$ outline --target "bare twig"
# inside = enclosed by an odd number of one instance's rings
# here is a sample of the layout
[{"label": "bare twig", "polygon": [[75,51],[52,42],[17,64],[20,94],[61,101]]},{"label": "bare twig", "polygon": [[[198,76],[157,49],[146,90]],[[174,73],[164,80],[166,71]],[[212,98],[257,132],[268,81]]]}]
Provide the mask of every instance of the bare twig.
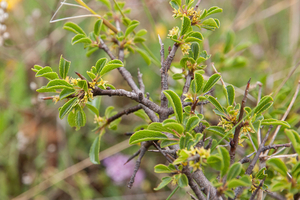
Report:
[{"label": "bare twig", "polygon": [[239,122],[243,119],[244,109],[247,99],[247,95],[249,91],[250,81],[251,80],[250,78],[247,84],[247,87],[246,87],[244,96],[242,102],[239,115],[238,123],[240,123],[240,124],[236,127],[234,135],[233,140],[231,140],[230,145],[230,162],[231,164],[234,163],[235,156],[235,152],[239,141],[239,137],[240,131],[243,125],[244,124]]},{"label": "bare twig", "polygon": [[140,73],[140,69],[138,67],[138,74],[137,78],[138,76],[138,81],[140,89],[142,92],[143,94],[145,91],[145,87],[142,77],[143,74]]},{"label": "bare twig", "polygon": [[200,188],[204,188],[203,189],[204,194],[209,195],[211,200],[217,200],[220,198],[217,195],[217,191],[216,189],[211,183],[205,176],[201,170],[197,170],[192,174],[193,178],[195,181],[200,187]]},{"label": "bare twig", "polygon": [[139,95],[138,95],[135,93],[127,91],[122,89],[110,90],[103,90],[98,87],[96,87],[96,88],[92,90],[94,96],[99,96],[103,95],[112,96],[124,96],[134,100],[146,106],[150,109],[157,113],[168,112],[168,109],[164,109],[159,106],[153,102],[146,98],[144,98],[140,99]]},{"label": "bare twig", "polygon": [[[259,158],[260,154],[261,154],[265,144],[268,138],[270,132],[273,126],[270,126],[265,137],[259,147],[254,157],[250,163],[247,169],[246,170],[245,174],[248,175],[250,175],[252,172],[256,163]],[[237,187],[235,190],[235,196],[234,200],[235,199],[243,192],[244,188],[245,187]]]},{"label": "bare twig", "polygon": [[188,91],[190,87],[191,82],[193,77],[193,72],[191,71],[189,71],[186,77],[186,79],[183,89],[181,97],[181,102],[183,102],[185,98],[184,94],[188,93]]},{"label": "bare twig", "polygon": [[107,119],[105,124],[98,129],[104,128],[103,127],[108,125],[112,122],[121,117],[124,115],[128,115],[129,114],[137,111],[141,109],[142,109],[142,105],[141,104],[134,106],[130,108],[124,110],[111,117]]},{"label": "bare twig", "polygon": [[266,150],[273,149],[277,150],[278,148],[283,147],[290,147],[291,145],[291,143],[285,143],[287,144],[282,144],[270,145],[263,147],[262,152],[265,152]]},{"label": "bare twig", "polygon": [[275,91],[273,96],[274,96],[275,98],[281,89],[290,78],[296,70],[300,64],[300,62],[298,62],[291,70],[288,75],[281,83],[279,87],[277,87],[276,91]]},{"label": "bare twig", "polygon": [[154,145],[163,156],[167,159],[169,163],[172,163],[175,159],[169,155],[164,152],[157,144],[155,141],[152,141]]},{"label": "bare twig", "polygon": [[249,200],[254,200],[255,198],[255,197],[262,186],[266,178],[265,176],[263,180],[262,180],[257,188],[252,194]]},{"label": "bare twig", "polygon": [[[257,82],[257,84],[259,87],[257,102],[256,106],[257,104],[258,106],[260,99],[261,101],[262,89],[262,84],[261,82]],[[261,139],[262,139],[261,133],[261,129],[259,128],[258,128],[257,133],[257,137],[258,147],[261,143]]]},{"label": "bare twig", "polygon": [[286,198],[277,193],[266,190],[265,191],[266,193],[273,198],[279,200],[286,200]]},{"label": "bare twig", "polygon": [[127,186],[129,187],[127,188],[131,188],[134,182],[135,177],[138,170],[140,166],[141,162],[142,159],[145,154],[150,146],[152,145],[152,142],[150,141],[146,141],[148,142],[142,142],[141,145],[139,156],[136,162],[135,166],[134,171]]},{"label": "bare twig", "polygon": [[[286,111],[281,119],[281,121],[284,121],[289,113],[293,105],[294,104],[299,92],[300,86],[300,81],[298,81],[298,84],[293,97]],[[269,145],[273,144],[274,141],[281,127],[281,125],[277,126],[277,127],[273,135],[269,144]],[[269,152],[264,153],[266,154]]]},{"label": "bare twig", "polygon": [[206,200],[205,196],[204,196],[199,187],[194,181],[191,173],[190,172],[188,167],[186,167],[188,166],[184,167],[183,171],[185,175],[186,175],[188,179],[188,183],[191,188],[194,192],[198,199],[199,200]]}]

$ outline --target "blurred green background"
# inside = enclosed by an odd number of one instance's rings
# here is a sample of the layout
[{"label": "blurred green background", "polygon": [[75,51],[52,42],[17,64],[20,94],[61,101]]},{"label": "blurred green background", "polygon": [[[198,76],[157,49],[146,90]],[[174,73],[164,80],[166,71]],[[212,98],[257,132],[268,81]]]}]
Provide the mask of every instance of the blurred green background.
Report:
[{"label": "blurred green background", "polygon": [[[59,120],[57,110],[62,104],[39,100],[44,94],[38,94],[35,90],[47,82],[42,78],[35,78],[31,68],[36,64],[53,67],[57,72],[60,55],[71,61],[70,76],[75,77],[75,71],[84,74],[101,57],[106,56],[101,50],[87,57],[85,49],[80,45],[72,46],[70,42],[73,34],[62,29],[64,22],[48,23],[60,4],[58,0],[47,1],[37,0],[8,0],[8,18],[4,21],[9,37],[0,48],[0,169],[0,199],[71,199],[164,199],[170,194],[172,187],[156,192],[152,190],[160,183],[161,176],[153,172],[154,164],[165,163],[164,158],[151,152],[147,153],[143,160],[141,168],[145,174],[144,181],[130,189],[126,187],[128,179],[118,185],[107,175],[105,165],[91,165],[88,158],[89,147],[96,136],[91,130],[95,127],[92,114],[87,114],[88,124],[78,132],[70,128],[65,120]],[[203,43],[203,48],[213,55],[207,63],[207,74],[214,73],[211,65],[212,61],[225,80],[242,90],[251,77],[251,94],[254,98],[248,102],[253,105],[258,94],[257,82],[261,82],[263,94],[269,94],[276,91],[280,84],[289,78],[276,97],[274,107],[279,110],[271,114],[280,117],[292,97],[299,78],[299,70],[295,67],[300,57],[299,43],[300,27],[300,0],[255,0],[251,1],[235,0],[202,0],[199,9],[207,9],[215,5],[223,8],[223,13],[213,16],[221,20],[221,28],[213,32],[204,31],[203,34],[206,39]],[[158,33],[167,47],[173,44],[166,37],[171,27],[180,25],[172,17],[172,10],[166,0],[126,0],[126,7],[131,9],[130,19],[139,19],[141,24],[137,29],[144,28],[148,30],[148,40],[146,44],[159,59]],[[137,150],[138,146],[129,147],[125,133],[133,131],[133,127],[145,123],[133,114],[123,118],[118,129],[106,133],[101,143],[102,158],[108,157],[120,151],[125,155],[131,155]],[[130,56],[126,63],[126,68],[131,71],[136,81],[137,67],[144,74],[143,79],[151,98],[155,101],[159,101],[160,87],[159,67],[154,64],[147,66],[144,60],[138,54]],[[103,97],[101,107],[102,116],[106,107],[114,105],[118,111],[136,104],[124,98]],[[75,7],[63,6],[54,19],[88,14],[85,10]],[[116,71],[106,77],[117,88],[130,89]],[[89,17],[70,20],[81,25],[87,31],[91,31],[97,19]],[[297,129],[300,117],[298,111],[300,103],[298,99],[287,120]],[[101,15],[105,14],[105,7],[99,0],[84,1]],[[181,54],[179,50],[170,74],[177,72]],[[175,81],[170,78],[170,87],[175,90],[181,90],[179,81]],[[188,199],[189,195],[182,191],[175,194],[174,199]],[[216,97],[223,95],[215,92]],[[292,70],[294,75],[288,76]],[[76,1],[69,0],[69,4]]]}]

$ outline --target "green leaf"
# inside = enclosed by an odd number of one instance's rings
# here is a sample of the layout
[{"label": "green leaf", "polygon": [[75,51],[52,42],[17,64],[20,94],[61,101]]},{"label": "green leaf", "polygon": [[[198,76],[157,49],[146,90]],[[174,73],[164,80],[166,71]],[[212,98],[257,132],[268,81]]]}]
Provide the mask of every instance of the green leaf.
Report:
[{"label": "green leaf", "polygon": [[265,163],[270,166],[277,171],[283,176],[286,177],[287,175],[287,170],[288,170],[285,164],[281,159],[277,158],[272,158],[270,159]]},{"label": "green leaf", "polygon": [[215,20],[217,19],[210,18],[205,20],[202,22],[202,27],[208,30],[215,30],[215,28],[219,28],[219,25],[217,21]]},{"label": "green leaf", "polygon": [[155,190],[159,190],[163,188],[167,185],[172,181],[172,177],[164,177],[163,176],[162,181],[156,188],[153,189]]},{"label": "green leaf", "polygon": [[130,145],[145,141],[158,140],[168,139],[168,137],[162,133],[158,131],[144,130],[143,130],[135,132],[130,138],[129,143]]},{"label": "green leaf", "polygon": [[176,165],[186,161],[188,159],[189,155],[185,150],[180,150],[179,155],[179,157],[174,161],[173,162],[174,165]]},{"label": "green leaf", "polygon": [[66,30],[72,31],[73,32],[77,34],[81,34],[86,35],[86,33],[76,24],[72,22],[69,22],[65,23],[63,28]]},{"label": "green leaf", "polygon": [[39,65],[34,65],[34,68],[31,69],[36,72],[42,69],[43,69],[43,67]]},{"label": "green leaf", "polygon": [[195,73],[194,76],[196,91],[196,93],[199,93],[202,89],[204,81],[204,79],[202,75],[198,73]]},{"label": "green leaf", "polygon": [[100,49],[97,47],[88,47],[88,51],[86,52],[86,56],[88,57],[92,56],[90,55],[92,54],[98,50]]},{"label": "green leaf", "polygon": [[264,96],[260,101],[257,106],[256,106],[254,110],[254,114],[258,114],[257,115],[263,112],[269,108],[273,103],[271,102],[273,102],[273,98],[270,96]]},{"label": "green leaf", "polygon": [[51,92],[56,92],[56,90],[55,89],[51,89],[50,87],[50,89],[45,86],[42,86],[42,87],[36,90],[36,91],[40,93]]},{"label": "green leaf", "polygon": [[76,127],[76,121],[75,123],[76,116],[74,108],[69,114],[68,117],[68,122],[71,127]]},{"label": "green leaf", "polygon": [[59,78],[57,73],[55,72],[47,72],[49,73],[45,73],[41,75],[35,76],[38,77],[44,77],[48,79],[48,80],[52,80],[57,79]]},{"label": "green leaf", "polygon": [[85,35],[81,34],[77,34],[77,35],[73,37],[71,43],[72,41],[72,45],[74,45],[78,43],[91,44],[92,42],[90,38]]},{"label": "green leaf", "polygon": [[299,135],[296,131],[289,129],[285,129],[284,131],[288,137],[292,144],[296,152],[300,155],[300,139]]},{"label": "green leaf", "polygon": [[170,102],[175,114],[176,118],[179,123],[182,123],[183,117],[183,111],[181,101],[178,95],[174,92],[170,90],[167,90],[163,91],[163,92],[167,98],[169,102]]},{"label": "green leaf", "polygon": [[225,54],[227,53],[232,49],[235,36],[233,31],[228,31],[226,36],[226,40],[225,45],[223,52]]},{"label": "green leaf", "polygon": [[178,80],[183,79],[186,77],[181,73],[175,73],[177,74],[173,74],[172,77],[174,80]]},{"label": "green leaf", "polygon": [[238,162],[236,163],[234,163],[230,168],[227,175],[227,181],[233,180],[232,179],[237,177],[240,173],[242,169],[242,164]]},{"label": "green leaf", "polygon": [[97,36],[101,35],[100,34],[101,29],[103,22],[103,21],[104,20],[100,19],[98,20],[97,20],[94,26],[94,34]]},{"label": "green leaf", "polygon": [[110,61],[101,69],[100,74],[101,76],[114,69],[121,67],[122,67],[125,65],[121,62],[123,61],[117,60],[112,60]]},{"label": "green leaf", "polygon": [[184,40],[186,43],[191,42],[195,42],[199,44],[201,44],[203,40],[203,37],[201,33],[199,32],[191,32],[191,34],[190,32]]},{"label": "green leaf", "polygon": [[79,80],[77,84],[77,85],[81,88],[86,92],[88,92],[88,88],[87,81],[85,80]]},{"label": "green leaf", "polygon": [[180,143],[178,141],[174,140],[162,140],[160,144],[160,147],[163,148],[167,147],[168,146],[174,145]]},{"label": "green leaf", "polygon": [[269,119],[266,119],[262,120],[261,126],[262,125],[279,125],[289,128],[291,127],[288,122],[275,119],[271,119],[273,118]]},{"label": "green leaf", "polygon": [[90,159],[93,164],[100,164],[99,155],[100,147],[101,135],[98,135],[94,140],[90,149],[89,154]]},{"label": "green leaf", "polygon": [[219,112],[224,113],[224,111],[222,107],[218,101],[217,100],[217,99],[210,95],[206,95],[207,100],[213,105],[214,105],[214,106]]},{"label": "green leaf", "polygon": [[112,8],[111,9],[111,4],[109,0],[96,0],[102,2],[106,7],[107,5],[107,7],[110,11]]},{"label": "green leaf", "polygon": [[231,85],[227,85],[226,88],[226,93],[227,101],[228,105],[232,105],[234,104],[235,96],[235,90],[233,86]]},{"label": "green leaf", "polygon": [[151,63],[151,60],[148,54],[147,55],[147,51],[146,53],[145,51],[141,49],[136,47],[135,49],[142,57],[147,64],[148,65],[152,64]]},{"label": "green leaf", "polygon": [[141,37],[145,35],[146,33],[147,35],[147,30],[146,29],[143,29],[139,30],[136,34],[137,37]]},{"label": "green leaf", "polygon": [[132,31],[133,33],[133,30],[141,23],[139,21],[135,20],[131,21],[131,22],[127,28],[125,32],[125,37],[127,37]]},{"label": "green leaf", "polygon": [[223,166],[219,163],[222,163],[222,158],[220,156],[214,155],[210,155],[212,156],[208,157],[207,162],[213,169],[220,171],[222,167]]},{"label": "green leaf", "polygon": [[207,15],[205,16],[213,15],[211,14],[219,13],[223,11],[222,8],[216,7],[218,6],[214,6],[212,7],[208,10],[207,11]]},{"label": "green leaf", "polygon": [[72,109],[78,102],[77,100],[79,99],[76,97],[75,97],[71,99],[67,102],[61,107],[60,106],[59,115],[60,119],[61,119],[69,113]]},{"label": "green leaf", "polygon": [[46,73],[53,72],[51,67],[47,66],[48,67],[45,67],[41,69],[36,73],[35,77],[42,77],[42,75]]},{"label": "green leaf", "polygon": [[252,184],[250,177],[247,175],[245,175],[239,179],[233,179],[227,182],[227,186],[229,189],[238,187],[242,186],[244,187],[251,186]]},{"label": "green leaf", "polygon": [[191,22],[189,18],[185,16],[184,15],[182,22],[180,36],[184,35],[184,34],[188,33],[189,29],[190,31],[191,26]]},{"label": "green leaf", "polygon": [[190,132],[192,130],[199,124],[200,120],[197,116],[192,116],[194,117],[189,118],[186,125],[186,131]]},{"label": "green leaf", "polygon": [[212,75],[206,83],[204,87],[203,92],[204,93],[208,92],[219,80],[221,77],[221,75],[217,74],[213,74],[215,75]]},{"label": "green leaf", "polygon": [[62,79],[66,79],[70,66],[71,62],[63,58],[61,54],[59,65],[59,73]]},{"label": "green leaf", "polygon": [[98,117],[99,117],[99,110],[95,107],[92,105],[88,103],[87,102],[86,106],[88,109]]},{"label": "green leaf", "polygon": [[265,174],[266,169],[264,166],[263,168],[259,170],[259,171],[256,175],[255,177],[261,180],[265,178],[267,175],[268,174]]},{"label": "green leaf", "polygon": [[179,7],[178,3],[174,0],[173,0],[169,2],[171,6],[173,9],[178,10],[179,8]]},{"label": "green leaf", "polygon": [[47,88],[50,89],[63,89],[68,88],[72,89],[74,87],[67,82],[68,81],[57,79],[56,79],[49,81],[49,83],[47,84]]},{"label": "green leaf", "polygon": [[89,71],[86,71],[86,72],[88,75],[92,80],[96,78],[96,76],[93,72]]},{"label": "green leaf", "polygon": [[215,126],[211,126],[205,129],[206,130],[207,130],[217,134],[222,137],[225,135],[225,129],[223,127]]},{"label": "green leaf", "polygon": [[193,59],[196,60],[197,60],[198,57],[200,52],[199,53],[200,48],[199,44],[194,42],[191,44],[191,50],[189,51],[193,53]]},{"label": "green leaf", "polygon": [[155,166],[154,169],[155,173],[171,173],[174,172],[170,170],[168,166],[161,164],[159,164]]},{"label": "green leaf", "polygon": [[182,188],[186,187],[187,185],[188,187],[188,180],[186,175],[182,173],[180,175],[179,173],[178,182],[178,186]]},{"label": "green leaf", "polygon": [[79,128],[84,126],[86,122],[86,116],[82,108],[80,107],[82,106],[77,105],[77,109],[75,111],[75,121],[77,129],[79,129]]},{"label": "green leaf", "polygon": [[222,155],[222,162],[223,160],[222,165],[221,176],[222,178],[225,174],[226,175],[227,172],[229,168],[230,164],[230,158],[228,150],[224,147],[219,147],[219,154]]},{"label": "green leaf", "polygon": [[142,37],[136,37],[138,36],[134,37],[134,38],[133,42],[136,43],[141,43],[146,41],[146,39]]},{"label": "green leaf", "polygon": [[173,131],[175,131],[180,134],[183,133],[184,129],[184,127],[180,124],[176,122],[169,122],[171,123],[167,123],[163,125],[163,127],[168,129],[170,131],[166,131],[169,132],[175,135],[176,136]]},{"label": "green leaf", "polygon": [[95,67],[96,69],[96,73],[100,74],[98,73],[100,73],[102,69],[105,65],[107,62],[107,58],[103,58],[99,59],[96,63]]},{"label": "green leaf", "polygon": [[71,88],[73,89],[67,88],[66,88],[62,90],[59,95],[60,100],[61,100],[75,93],[76,92],[75,89]]}]

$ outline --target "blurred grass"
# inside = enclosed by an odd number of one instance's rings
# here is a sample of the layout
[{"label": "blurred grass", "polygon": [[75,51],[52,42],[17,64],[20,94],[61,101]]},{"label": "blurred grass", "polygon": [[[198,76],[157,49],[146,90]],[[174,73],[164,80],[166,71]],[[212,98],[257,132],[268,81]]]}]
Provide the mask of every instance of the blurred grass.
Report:
[{"label": "blurred grass", "polygon": [[[57,71],[60,54],[72,61],[70,75],[75,76],[74,71],[84,74],[104,53],[99,51],[87,59],[85,55],[86,51],[79,45],[72,46],[70,42],[73,35],[62,29],[64,22],[49,24],[50,18],[58,6],[59,1],[44,1],[28,0],[17,3],[9,12],[9,18],[6,23],[11,36],[4,47],[0,47],[0,145],[1,149],[0,158],[0,199],[10,199],[19,195],[42,182],[50,176],[76,164],[87,158],[90,145],[95,137],[93,131],[93,116],[88,114],[88,125],[77,132],[67,125],[65,120],[59,120],[57,116],[57,109],[61,104],[55,105],[51,102],[43,102],[39,100],[40,95],[36,93],[35,89],[45,84],[45,80],[34,78],[34,74],[30,69],[35,64],[54,67]],[[228,0],[218,1],[201,1],[200,9],[207,8],[216,5],[223,8],[223,13],[215,15],[221,22],[221,28],[213,33],[203,32],[207,39],[203,48],[212,54],[211,62],[214,62],[217,69],[222,74],[224,81],[242,88],[251,76],[253,85],[258,81],[263,84],[263,94],[269,94],[276,89],[288,74],[290,70],[299,60],[299,20],[300,0],[283,1],[277,0],[272,1],[258,0],[254,1]],[[146,181],[140,186],[131,190],[127,189],[126,184],[117,187],[105,174],[103,165],[88,167],[59,183],[51,185],[49,189],[36,193],[35,199],[105,199],[104,197],[120,196],[111,199],[127,199],[121,195],[147,194],[143,199],[164,199],[171,191],[150,194],[159,182],[159,178],[154,176],[153,167],[158,162],[164,162],[162,157],[148,153],[152,158],[146,156],[141,167],[147,172]],[[166,49],[173,43],[166,39],[167,31],[177,24],[172,18],[172,10],[166,1],[159,0],[145,1],[153,19],[146,16],[141,2],[137,0],[126,0],[127,6],[133,9],[130,18],[135,18],[141,21],[140,28],[146,28],[149,32],[148,46],[159,59],[159,46],[156,34],[149,22],[153,20],[156,24],[156,28],[163,40]],[[138,67],[144,75],[143,78],[146,86],[146,90],[155,101],[159,100],[160,81],[159,76],[159,66],[147,66],[140,56],[127,60],[126,67],[136,77]],[[137,125],[143,122],[134,116],[126,116],[122,121],[118,130],[108,132],[102,142],[101,151],[127,139],[123,133],[132,131],[133,125]],[[275,108],[284,108],[289,102],[292,97],[299,75],[298,67],[277,96],[275,103]],[[126,98],[103,98],[101,109],[102,115],[106,106],[114,105],[119,110],[132,104]],[[299,125],[299,100],[297,100],[288,119],[297,129]],[[59,12],[57,17],[73,16],[84,12],[74,8],[65,7]],[[117,72],[107,77],[115,86],[128,89]],[[91,30],[96,19],[90,18],[73,20],[87,30]],[[235,38],[230,51],[224,55],[223,51],[226,43],[226,36],[231,29]],[[90,6],[101,13],[105,13],[105,7],[96,1],[89,1]],[[236,51],[234,47],[250,41],[251,45],[243,51]],[[132,155],[138,147],[132,147],[122,152]],[[170,80],[171,89],[175,89],[180,83]],[[238,58],[242,62],[235,64],[228,58]],[[256,97],[259,89],[253,88],[251,95]],[[179,50],[174,65],[179,61],[181,52]],[[270,114],[280,117],[282,113],[275,112]],[[212,73],[212,68],[208,65],[207,72]],[[184,191],[177,193],[184,199]],[[220,99],[222,94],[216,94]],[[134,199],[134,195],[127,198]]]}]

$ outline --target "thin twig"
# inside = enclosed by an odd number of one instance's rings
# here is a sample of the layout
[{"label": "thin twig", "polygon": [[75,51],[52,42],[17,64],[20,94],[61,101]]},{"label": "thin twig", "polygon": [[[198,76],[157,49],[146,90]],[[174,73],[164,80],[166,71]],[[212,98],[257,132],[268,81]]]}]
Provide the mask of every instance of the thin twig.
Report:
[{"label": "thin twig", "polygon": [[298,62],[291,70],[288,75],[281,83],[279,87],[277,87],[276,92],[275,90],[273,97],[274,95],[274,99],[276,97],[279,92],[285,84],[290,78],[296,70],[300,64],[300,62]]},{"label": "thin twig", "polygon": [[[250,163],[247,169],[246,170],[245,174],[248,175],[250,175],[252,172],[256,163],[259,158],[260,154],[261,154],[265,144],[267,140],[271,130],[273,126],[270,126],[267,132],[265,137],[259,147],[254,157]],[[234,192],[235,192],[235,196],[234,200],[235,199],[243,192],[244,188],[245,187],[237,187]]]},{"label": "thin twig", "polygon": [[145,87],[142,77],[143,74],[140,73],[140,69],[138,67],[138,74],[137,78],[138,76],[138,81],[140,89],[144,94],[145,92]]},{"label": "thin twig", "polygon": [[240,110],[239,115],[238,123],[240,123],[237,127],[236,128],[234,134],[233,140],[231,140],[230,145],[230,163],[233,164],[234,162],[235,156],[235,152],[239,141],[239,137],[240,131],[243,125],[244,124],[239,122],[243,119],[244,110],[247,99],[247,95],[249,91],[250,84],[250,80],[252,79],[249,79],[247,86],[245,90],[244,96],[242,101]]},{"label": "thin twig", "polygon": [[280,195],[280,194],[266,190],[265,191],[266,193],[273,198],[279,200],[286,200],[286,198],[285,197]]},{"label": "thin twig", "polygon": [[163,156],[167,159],[169,163],[172,163],[175,159],[172,157],[168,156],[168,154],[167,154],[159,147],[155,141],[152,141],[152,142],[154,145]]},{"label": "thin twig", "polygon": [[254,200],[255,198],[255,197],[262,186],[266,178],[265,176],[263,180],[262,180],[257,188],[252,194],[249,200]]},{"label": "thin twig", "polygon": [[[298,84],[296,90],[292,99],[286,111],[281,119],[281,121],[284,121],[288,115],[293,105],[294,104],[299,92],[300,86],[300,81],[298,81]],[[281,127],[281,125],[277,126],[277,127],[273,135],[269,144],[270,145],[272,145]],[[264,153],[267,155],[268,153],[269,152]]]},{"label": "thin twig", "polygon": [[98,129],[100,129],[108,125],[112,122],[121,117],[124,115],[128,115],[129,114],[137,111],[141,109],[142,109],[142,105],[140,104],[132,107],[119,112],[120,113],[118,113],[107,119],[105,125],[102,126]]},{"label": "thin twig", "polygon": [[139,156],[137,160],[136,159],[136,163],[135,166],[134,171],[127,186],[129,187],[127,188],[131,188],[134,182],[136,174],[140,166],[141,162],[142,159],[145,154],[150,146],[152,145],[152,142],[150,141],[146,141],[148,142],[142,142],[141,144]]},{"label": "thin twig", "polygon": [[191,82],[193,77],[193,72],[189,70],[188,74],[187,74],[185,83],[183,89],[181,97],[181,102],[183,102],[185,98],[184,94],[185,96],[186,92],[187,94],[190,87]]},{"label": "thin twig", "polygon": [[191,173],[188,167],[186,167],[188,166],[184,167],[183,171],[186,176],[188,179],[188,183],[191,188],[195,194],[197,196],[198,200],[206,200],[205,196],[204,196],[196,182],[194,181]]},{"label": "thin twig", "polygon": [[122,89],[110,90],[105,90],[98,88],[100,87],[95,87],[92,91],[94,96],[105,96],[103,95],[112,96],[124,96],[136,101],[146,106],[150,109],[157,113],[169,112],[168,111],[168,109],[164,109],[159,106],[153,102],[146,98],[144,98],[140,99],[139,95],[135,94],[137,93],[127,91]]}]

